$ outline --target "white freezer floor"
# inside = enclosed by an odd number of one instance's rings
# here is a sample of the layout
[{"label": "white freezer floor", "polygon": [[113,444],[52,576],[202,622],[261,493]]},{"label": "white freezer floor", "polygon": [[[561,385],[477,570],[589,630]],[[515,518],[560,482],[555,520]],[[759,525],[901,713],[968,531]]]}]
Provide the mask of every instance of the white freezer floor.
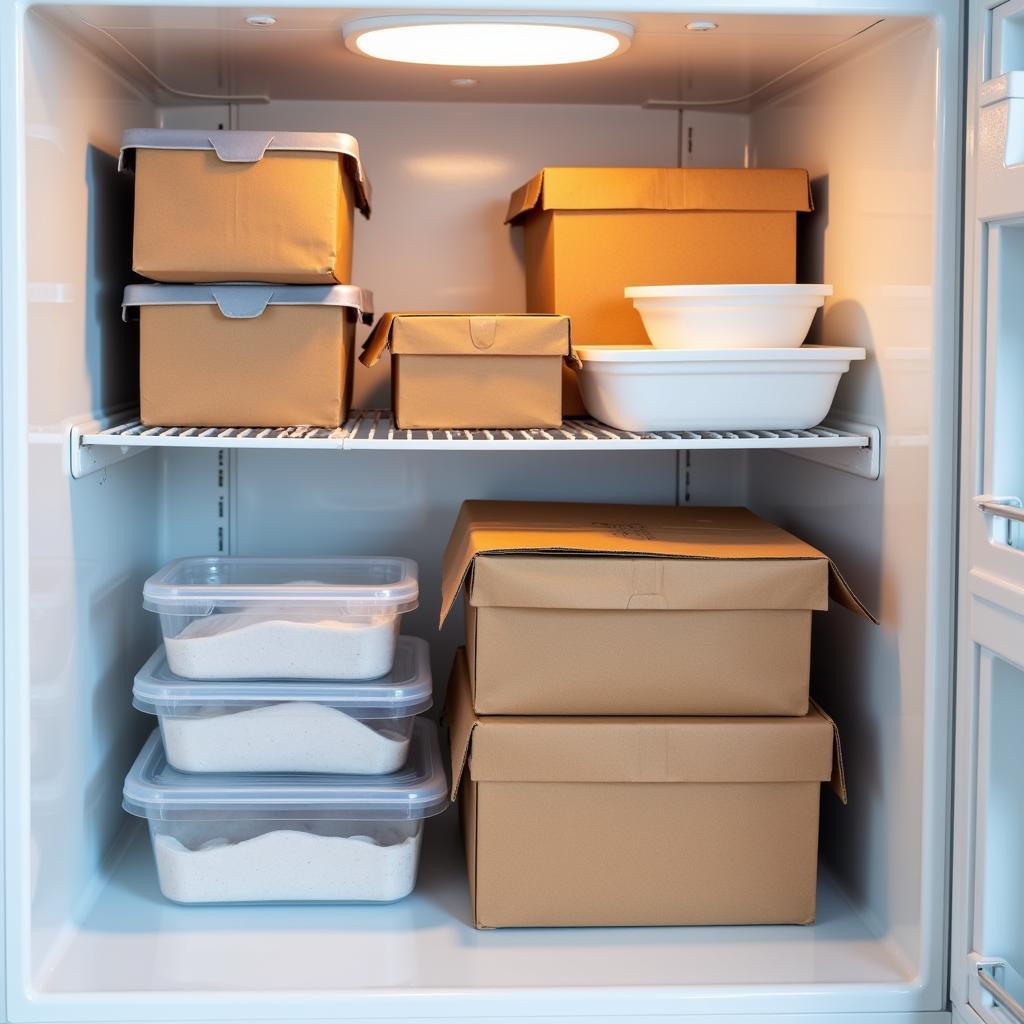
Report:
[{"label": "white freezer floor", "polygon": [[862,999],[912,986],[904,964],[888,943],[875,937],[834,882],[826,876],[819,881],[819,922],[813,927],[592,929],[475,931],[471,926],[463,856],[454,812],[428,822],[420,882],[413,896],[385,907],[268,906],[182,907],[164,900],[159,893],[147,832],[140,826],[94,902],[48,964],[36,993],[43,999],[65,996],[120,1000],[164,994],[155,1017],[174,1014],[175,992],[190,1003],[226,997],[258,1000],[288,995],[296,1012],[301,1001],[335,994],[372,1002],[375,1016],[393,996],[403,997],[403,1012],[428,1013],[437,998],[461,990],[475,1007],[474,994],[503,999],[507,1014],[515,1013],[520,1000],[543,999],[549,1010],[575,986],[589,987],[588,999],[618,1001],[630,986],[702,986],[681,992],[644,993],[648,1013],[682,1008],[678,1001],[715,997],[713,986],[730,986],[730,997],[741,1000],[775,994],[794,1009],[811,988],[852,984],[850,1009],[871,1009]]}]

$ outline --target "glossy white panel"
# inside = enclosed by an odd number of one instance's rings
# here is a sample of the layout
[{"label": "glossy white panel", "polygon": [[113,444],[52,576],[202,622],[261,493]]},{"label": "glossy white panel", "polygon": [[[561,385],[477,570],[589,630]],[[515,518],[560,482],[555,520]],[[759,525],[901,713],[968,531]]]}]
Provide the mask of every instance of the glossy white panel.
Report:
[{"label": "glossy white panel", "polygon": [[936,1008],[943,1002],[949,715],[952,539],[950,498],[956,433],[955,408],[957,250],[956,104],[935,88],[956,79],[960,70],[935,49],[944,32],[955,31],[955,21],[912,29],[753,114],[752,130],[755,164],[795,163],[810,169],[817,210],[802,223],[800,280],[832,282],[836,290],[815,333],[823,343],[864,346],[870,355],[841,383],[836,407],[882,428],[882,476],[873,482],[774,455],[750,455],[749,497],[752,505],[829,553],[883,623],[876,628],[838,609],[818,618],[814,635],[813,690],[841,727],[852,796],[847,808],[827,807],[823,822],[825,856],[853,897],[904,957]]},{"label": "glossy white panel", "polygon": [[38,979],[69,921],[90,895],[105,855],[123,822],[119,807],[120,778],[135,753],[143,722],[129,707],[130,677],[156,635],[140,608],[139,587],[155,558],[159,504],[158,462],[151,454],[82,482],[69,479],[65,422],[124,402],[136,393],[137,354],[119,323],[119,294],[128,269],[127,218],[129,196],[115,168],[121,128],[153,121],[154,109],[65,36],[31,14],[24,20],[23,79],[15,85],[24,137],[4,136],[3,153],[24,154],[3,187],[23,205],[27,231],[4,280],[4,300],[23,312],[18,331],[5,332],[5,525],[21,524],[21,534],[7,537],[26,573],[7,576],[5,651],[7,695],[8,797],[15,816],[7,824],[9,945],[12,1014]]}]

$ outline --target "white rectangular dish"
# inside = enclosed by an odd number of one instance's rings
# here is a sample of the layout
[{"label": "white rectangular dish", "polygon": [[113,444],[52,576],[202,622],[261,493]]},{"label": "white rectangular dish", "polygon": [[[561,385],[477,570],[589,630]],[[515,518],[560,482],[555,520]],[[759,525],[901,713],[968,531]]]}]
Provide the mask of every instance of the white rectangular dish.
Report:
[{"label": "white rectangular dish", "polygon": [[232,679],[373,679],[391,672],[401,615],[418,607],[418,573],[415,561],[396,557],[273,558],[213,556],[186,558],[171,562],[144,583],[144,607],[159,614],[169,668],[176,676],[197,680]]},{"label": "white rectangular dish", "polygon": [[291,902],[392,902],[406,896],[415,886],[424,820],[445,810],[450,799],[434,723],[417,718],[408,762],[401,771],[381,776],[274,774],[189,774],[176,771],[167,762],[158,731],[151,735],[124,782],[123,807],[131,814],[148,819],[160,890],[167,899],[183,903]]},{"label": "white rectangular dish", "polygon": [[808,345],[797,348],[770,349],[670,350],[637,347],[582,346],[577,350],[582,362],[580,385],[585,405],[592,416],[616,428],[634,431],[804,429],[818,425],[827,415],[841,377],[854,361],[866,358],[863,348]]},{"label": "white rectangular dish", "polygon": [[812,284],[720,284],[702,285],[638,286],[625,288],[625,297],[632,299],[652,346],[663,349],[774,348],[792,348],[800,346],[806,338],[816,312],[833,292],[832,285]]},{"label": "white rectangular dish", "polygon": [[396,771],[405,765],[415,716],[432,707],[432,683],[428,646],[424,640],[403,635],[398,641],[392,673],[378,679],[359,681],[302,680],[187,680],[174,675],[167,664],[165,648],[159,647],[135,677],[132,706],[157,717],[168,763],[176,770],[190,772],[299,772],[379,775]]}]

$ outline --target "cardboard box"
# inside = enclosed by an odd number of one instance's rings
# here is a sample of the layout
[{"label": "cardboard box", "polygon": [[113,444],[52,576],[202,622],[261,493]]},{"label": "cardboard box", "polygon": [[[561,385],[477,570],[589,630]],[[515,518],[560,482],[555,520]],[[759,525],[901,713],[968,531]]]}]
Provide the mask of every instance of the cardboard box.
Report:
[{"label": "cardboard box", "polygon": [[[807,171],[795,169],[762,169],[638,168],[546,168],[511,195],[505,223],[524,226],[527,308],[531,313],[560,312],[572,317],[575,344],[648,344],[647,334],[624,289],[633,285],[794,283],[796,279],[796,214],[813,209]],[[573,376],[567,372],[565,383],[565,415],[579,415],[585,411]]]},{"label": "cardboard box", "polygon": [[306,284],[345,284],[351,280],[353,221],[356,206],[368,217],[370,190],[361,164],[357,141],[349,135],[330,133],[140,129],[124,133],[120,167],[136,172],[133,267],[138,274],[163,282],[247,281]]},{"label": "cardboard box", "polygon": [[745,509],[470,501],[463,505],[443,558],[442,624],[465,583],[467,643],[475,709],[482,714],[804,715],[808,708],[812,611],[827,609],[829,596],[866,619],[871,617],[826,555]]},{"label": "cardboard box", "polygon": [[464,652],[459,650],[449,689],[448,708],[452,765],[452,799],[459,802],[466,851],[474,924],[479,927],[615,925],[806,924],[814,921],[820,785],[827,779],[845,804],[846,797],[838,735],[831,720],[816,707],[797,718],[628,718],[486,717],[475,714]]},{"label": "cardboard box", "polygon": [[562,423],[561,376],[563,361],[576,359],[572,351],[568,318],[562,316],[390,313],[383,316],[365,344],[360,359],[368,367],[374,366],[389,347],[392,355],[392,402],[396,424],[403,429],[555,428]]},{"label": "cardboard box", "polygon": [[137,315],[140,322],[140,418],[145,425],[284,427],[302,425],[336,428],[343,425],[348,415],[352,383],[351,364],[357,318],[372,318],[372,294],[354,286],[134,285],[124,291],[124,316]]}]

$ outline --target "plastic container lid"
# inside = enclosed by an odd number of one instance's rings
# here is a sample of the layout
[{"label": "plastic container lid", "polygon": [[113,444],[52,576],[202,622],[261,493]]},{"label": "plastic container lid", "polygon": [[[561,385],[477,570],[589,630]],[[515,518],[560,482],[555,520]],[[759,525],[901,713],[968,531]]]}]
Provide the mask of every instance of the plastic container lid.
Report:
[{"label": "plastic container lid", "polygon": [[136,284],[125,287],[122,305],[122,320],[128,322],[132,310],[140,306],[157,305],[217,305],[222,315],[231,319],[251,319],[261,316],[269,305],[337,306],[353,309],[367,325],[373,321],[373,293],[355,285],[269,285],[238,283],[197,285],[181,284]]},{"label": "plastic container lid", "polygon": [[124,783],[123,808],[133,815],[161,820],[203,817],[214,821],[222,813],[238,819],[312,816],[344,820],[418,820],[441,813],[448,804],[448,787],[439,749],[436,724],[421,718],[415,720],[407,765],[391,775],[333,775],[289,773],[183,773],[168,765],[158,730],[153,732],[140,752]]},{"label": "plastic container lid", "polygon": [[134,151],[138,149],[199,150],[215,151],[221,161],[227,163],[254,163],[262,160],[267,152],[334,152],[344,159],[356,187],[356,203],[364,215],[369,216],[372,191],[361,161],[358,142],[352,135],[342,133],[292,132],[274,132],[247,130],[128,129],[123,134],[118,166],[119,171],[134,170]]},{"label": "plastic container lid", "polygon": [[393,669],[388,675],[368,681],[274,680],[201,681],[181,678],[172,673],[167,664],[165,648],[161,645],[136,675],[133,690],[133,707],[153,715],[186,716],[212,707],[222,707],[229,711],[251,706],[282,702],[311,702],[339,709],[360,720],[405,718],[422,713],[432,706],[432,683],[428,644],[420,638],[401,636],[397,642]]},{"label": "plastic container lid", "polygon": [[416,562],[406,558],[382,556],[356,556],[329,558],[279,558],[211,556],[182,558],[167,564],[144,583],[143,607],[157,613],[199,616],[208,615],[218,610],[237,610],[257,607],[263,612],[279,608],[283,614],[300,609],[354,616],[381,616],[402,614],[418,607],[418,575]]},{"label": "plastic container lid", "polygon": [[[798,370],[801,364],[813,365],[833,361],[863,360],[867,354],[864,348],[805,344],[797,347],[782,348],[692,349],[656,349],[637,345],[627,346],[577,346],[576,351],[584,363],[614,363],[640,365],[656,363],[700,363],[787,364],[786,370]],[[744,365],[736,372],[745,372],[750,368]]]}]

